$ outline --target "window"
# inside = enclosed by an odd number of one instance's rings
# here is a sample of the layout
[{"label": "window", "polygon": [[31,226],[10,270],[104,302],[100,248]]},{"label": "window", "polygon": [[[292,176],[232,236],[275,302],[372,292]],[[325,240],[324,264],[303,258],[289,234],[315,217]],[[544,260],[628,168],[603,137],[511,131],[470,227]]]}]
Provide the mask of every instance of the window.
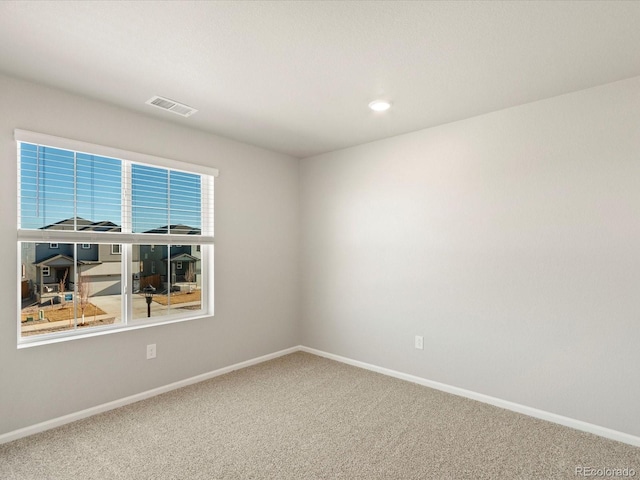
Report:
[{"label": "window", "polygon": [[177,261],[176,267],[178,270],[182,270],[183,266],[182,268],[182,263],[181,261]]},{"label": "window", "polygon": [[[31,300],[20,304],[18,345],[24,346],[196,318],[213,314],[213,183],[218,170],[160,158],[19,130],[15,130],[18,149],[18,212],[17,233],[22,275],[33,285]],[[195,264],[189,284],[172,272],[171,265],[176,261],[176,245],[183,245],[178,254]],[[147,312],[145,295],[153,295],[149,316]]]}]

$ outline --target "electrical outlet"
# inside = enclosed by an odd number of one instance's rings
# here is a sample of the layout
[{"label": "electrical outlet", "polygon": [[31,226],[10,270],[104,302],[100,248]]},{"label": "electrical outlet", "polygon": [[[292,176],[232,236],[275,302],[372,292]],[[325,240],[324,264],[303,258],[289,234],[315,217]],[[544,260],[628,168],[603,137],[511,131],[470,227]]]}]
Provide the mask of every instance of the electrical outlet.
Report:
[{"label": "electrical outlet", "polygon": [[156,358],[156,344],[151,344],[147,345],[147,359],[151,359]]},{"label": "electrical outlet", "polygon": [[423,336],[415,336],[415,348],[418,349],[423,349]]}]

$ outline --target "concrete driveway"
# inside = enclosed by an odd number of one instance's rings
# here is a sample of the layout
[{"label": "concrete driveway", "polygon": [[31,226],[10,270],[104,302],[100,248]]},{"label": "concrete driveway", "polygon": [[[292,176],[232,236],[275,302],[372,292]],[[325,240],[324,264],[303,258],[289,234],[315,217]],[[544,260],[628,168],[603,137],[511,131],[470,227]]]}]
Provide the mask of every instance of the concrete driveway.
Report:
[{"label": "concrete driveway", "polygon": [[[103,296],[95,296],[90,298],[90,302],[109,314],[114,315],[117,319],[121,319],[122,300],[120,295],[107,295]],[[145,298],[137,293],[132,296],[133,306],[132,304],[133,319],[147,318],[147,306]],[[168,312],[167,308],[156,303],[152,303],[151,308],[151,317],[166,315]]]}]

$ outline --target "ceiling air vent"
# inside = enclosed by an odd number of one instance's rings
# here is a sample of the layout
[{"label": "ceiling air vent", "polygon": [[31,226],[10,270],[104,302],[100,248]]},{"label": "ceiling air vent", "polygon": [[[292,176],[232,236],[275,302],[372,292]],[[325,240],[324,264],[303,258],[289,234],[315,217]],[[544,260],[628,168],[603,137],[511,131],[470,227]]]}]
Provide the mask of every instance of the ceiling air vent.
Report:
[{"label": "ceiling air vent", "polygon": [[198,110],[181,103],[159,96],[155,96],[145,102],[148,104],[171,112],[185,117],[188,117],[197,112]]}]

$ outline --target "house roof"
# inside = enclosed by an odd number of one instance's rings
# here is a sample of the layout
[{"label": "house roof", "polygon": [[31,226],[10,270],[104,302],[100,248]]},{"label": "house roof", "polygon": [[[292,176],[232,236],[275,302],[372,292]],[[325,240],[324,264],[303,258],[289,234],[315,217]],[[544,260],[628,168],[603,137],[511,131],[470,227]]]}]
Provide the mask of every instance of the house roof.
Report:
[{"label": "house roof", "polygon": [[145,233],[164,234],[168,233],[172,234],[195,235],[201,235],[201,229],[196,227],[192,227],[187,225],[181,224],[170,224],[172,225],[167,225],[144,232]]},{"label": "house roof", "polygon": [[34,265],[39,266],[43,266],[43,265],[55,267],[69,267],[74,265],[74,259],[66,255],[59,254],[55,254],[50,256],[43,260],[42,260]]},{"label": "house roof", "polygon": [[186,253],[179,253],[181,254],[177,254],[170,258],[170,262],[179,261],[194,262],[199,260],[198,258]]},{"label": "house roof", "polygon": [[89,231],[112,232],[121,231],[121,227],[110,221],[101,221],[95,222],[79,217],[71,217],[40,228],[42,229],[61,230],[73,230],[75,225],[77,225],[79,231]]},{"label": "house roof", "polygon": [[[61,254],[54,254],[44,259],[39,262],[34,262],[34,266],[66,267],[70,267],[74,265],[74,261],[73,257]],[[82,265],[97,264],[102,262],[92,261],[88,261],[78,260],[77,264]]]},{"label": "house roof", "polygon": [[[79,217],[72,217],[41,227],[41,229],[62,230],[73,230],[75,224],[78,226],[78,231],[120,232],[122,227],[110,221],[99,221],[95,222]],[[182,224],[171,224],[148,230],[142,233],[164,234],[168,233],[173,234],[200,235],[202,229]]]},{"label": "house roof", "polygon": [[121,227],[110,221],[102,221],[100,222],[94,222],[78,230],[85,231],[90,231],[111,232],[121,232]]}]

